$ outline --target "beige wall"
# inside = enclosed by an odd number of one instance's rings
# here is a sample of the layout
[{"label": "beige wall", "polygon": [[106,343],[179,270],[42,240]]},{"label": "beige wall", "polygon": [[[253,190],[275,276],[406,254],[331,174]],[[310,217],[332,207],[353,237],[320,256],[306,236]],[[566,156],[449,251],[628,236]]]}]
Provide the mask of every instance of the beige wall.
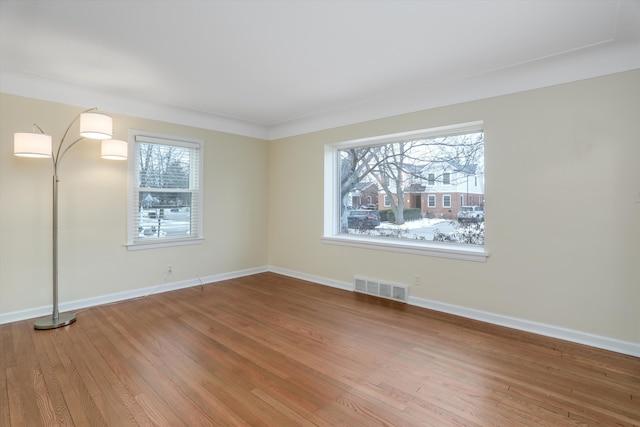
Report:
[{"label": "beige wall", "polygon": [[[411,285],[418,274],[423,285],[410,288],[412,296],[640,344],[640,71],[636,71],[394,117],[273,141],[270,147],[269,261],[275,267],[351,284],[354,275],[363,275]],[[490,253],[487,263],[479,263],[330,245],[320,242],[323,231],[323,146],[327,143],[473,121],[485,121],[486,187],[486,247]]]},{"label": "beige wall", "polygon": [[[423,284],[410,290],[413,296],[640,344],[640,71],[636,71],[378,120],[270,142],[250,138],[114,114],[115,136],[126,140],[130,128],[205,139],[205,243],[201,245],[128,252],[124,245],[126,240],[127,164],[100,160],[98,144],[84,142],[69,153],[61,169],[60,302],[74,301],[206,276],[268,266],[348,283],[356,273],[411,285],[418,274]],[[323,146],[327,143],[472,121],[485,120],[486,158],[486,219],[488,262],[479,263],[322,244],[323,225]],[[16,158],[12,154],[12,133],[31,130],[33,121],[57,137],[80,108],[2,94],[0,98],[0,314],[51,305],[50,200],[51,167],[48,160]],[[174,274],[166,278],[166,265],[172,263]]]},{"label": "beige wall", "polygon": [[[191,246],[132,251],[126,249],[127,193],[127,162],[101,161],[98,142],[84,141],[69,151],[60,168],[60,303],[80,300],[208,276],[267,266],[268,143],[262,140],[113,114],[114,120],[114,137],[127,140],[130,128],[205,140],[204,244]],[[51,305],[51,160],[33,159],[13,157],[13,132],[31,132],[32,123],[36,122],[48,133],[59,139],[66,126],[81,109],[75,107],[2,94],[0,102],[0,313],[8,313]],[[172,264],[173,273],[167,278],[167,265]]]}]

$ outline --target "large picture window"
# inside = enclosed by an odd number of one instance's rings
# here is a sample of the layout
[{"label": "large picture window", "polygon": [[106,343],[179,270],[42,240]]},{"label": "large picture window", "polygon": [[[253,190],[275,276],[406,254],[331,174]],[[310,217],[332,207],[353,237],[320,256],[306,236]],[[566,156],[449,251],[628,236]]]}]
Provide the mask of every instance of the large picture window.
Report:
[{"label": "large picture window", "polygon": [[147,133],[140,131],[131,131],[130,181],[129,222],[129,247],[152,247],[196,243],[202,239],[202,157],[203,141]]},{"label": "large picture window", "polygon": [[[331,144],[325,147],[325,242],[406,251],[477,260],[487,259],[484,250],[484,194],[484,133],[481,121],[466,124]],[[363,203],[365,188],[369,197],[377,192],[377,203]]]}]

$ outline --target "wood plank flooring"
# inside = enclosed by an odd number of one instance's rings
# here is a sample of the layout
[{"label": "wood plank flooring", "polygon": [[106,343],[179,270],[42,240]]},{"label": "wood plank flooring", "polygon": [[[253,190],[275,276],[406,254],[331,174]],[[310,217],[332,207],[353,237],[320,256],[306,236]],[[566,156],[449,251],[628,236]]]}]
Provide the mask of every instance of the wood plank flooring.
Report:
[{"label": "wood plank flooring", "polygon": [[265,273],[80,311],[76,324],[50,331],[34,331],[32,320],[0,325],[1,360],[0,426],[258,426],[640,426],[640,359],[335,289],[271,273]]}]

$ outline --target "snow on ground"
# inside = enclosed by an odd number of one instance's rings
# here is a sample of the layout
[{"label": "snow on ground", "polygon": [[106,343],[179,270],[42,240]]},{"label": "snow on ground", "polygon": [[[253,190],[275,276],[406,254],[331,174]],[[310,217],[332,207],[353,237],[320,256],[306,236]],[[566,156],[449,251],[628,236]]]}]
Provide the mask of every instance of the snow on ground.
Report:
[{"label": "snow on ground", "polygon": [[409,230],[418,229],[427,227],[431,227],[440,223],[451,221],[449,220],[437,218],[425,218],[420,220],[408,221],[403,224],[399,226],[395,224],[388,222],[381,222],[380,226],[376,227],[378,229],[390,229],[394,230],[399,228]]}]

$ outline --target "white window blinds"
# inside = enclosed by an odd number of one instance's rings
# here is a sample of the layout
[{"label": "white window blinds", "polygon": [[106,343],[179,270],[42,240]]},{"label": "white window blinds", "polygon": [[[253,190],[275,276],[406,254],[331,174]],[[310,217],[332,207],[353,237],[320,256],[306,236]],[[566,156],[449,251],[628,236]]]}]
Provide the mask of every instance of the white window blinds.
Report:
[{"label": "white window blinds", "polygon": [[183,242],[202,238],[202,159],[203,141],[150,134],[138,131],[132,131],[132,141],[129,215],[130,219],[129,245],[145,245],[157,243]]}]

